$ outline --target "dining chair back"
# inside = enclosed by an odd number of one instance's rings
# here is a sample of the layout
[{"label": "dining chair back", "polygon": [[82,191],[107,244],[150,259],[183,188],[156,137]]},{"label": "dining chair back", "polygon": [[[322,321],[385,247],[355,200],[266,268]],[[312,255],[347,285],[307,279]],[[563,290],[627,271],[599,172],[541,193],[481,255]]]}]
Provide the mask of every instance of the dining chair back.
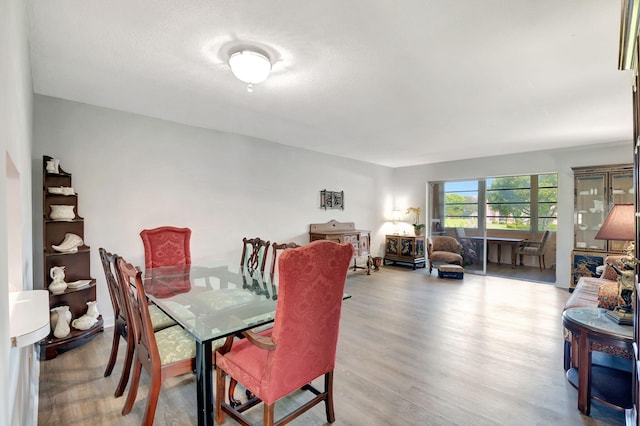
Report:
[{"label": "dining chair back", "polygon": [[[107,284],[114,313],[114,330],[110,355],[104,375],[104,377],[110,376],[114,367],[118,353],[120,338],[128,339],[128,331],[125,307],[125,302],[119,286],[116,280],[118,255],[110,253],[103,248],[99,248],[99,254],[104,271]],[[122,395],[128,381],[133,353],[133,345],[127,345],[127,352],[125,356],[126,361],[123,366],[120,380],[115,392],[114,396],[118,397]]]},{"label": "dining chair back", "polygon": [[[225,402],[226,375],[239,382],[253,395],[264,403],[264,425],[286,423],[321,402],[325,402],[327,421],[331,423],[335,420],[333,404],[333,379],[341,309],[347,272],[354,250],[350,243],[341,244],[326,240],[317,240],[302,247],[286,250],[280,254],[278,296],[274,326],[268,333],[259,335],[245,332],[247,339],[235,342],[228,353],[218,352],[216,360],[216,423],[224,423],[225,413],[244,424],[248,424],[243,412],[257,402],[251,399],[241,406]],[[274,424],[274,405],[276,401],[299,389],[309,390],[315,397]],[[310,382],[324,375],[324,391],[317,390]]]},{"label": "dining chair back", "polygon": [[165,266],[184,265],[191,265],[190,242],[191,232],[190,228],[180,228],[169,226],[164,226],[152,229],[145,229],[139,233],[144,244],[145,262],[145,267],[148,268]]},{"label": "dining chair back", "polygon": [[271,244],[272,250],[271,262],[270,273],[272,278],[275,274],[275,270],[277,265],[278,253],[287,249],[301,247],[297,243],[293,242],[279,244],[275,242]]},{"label": "dining chair back", "polygon": [[241,260],[241,268],[248,268],[254,270],[258,270],[263,273],[266,265],[266,259],[268,252],[270,241],[266,241],[258,237],[251,239],[243,238],[243,246]]},{"label": "dining chair back", "polygon": [[549,230],[545,230],[540,240],[524,240],[518,247],[516,251],[519,257],[520,265],[523,266],[523,259],[525,255],[536,256],[538,260],[539,269],[541,270],[546,269],[545,259],[544,257],[547,244],[549,241],[551,236],[551,232]]},{"label": "dining chair back", "polygon": [[129,332],[132,336],[135,347],[133,365],[133,372],[126,401],[121,414],[127,415],[134,405],[137,394],[141,372],[143,367],[150,377],[150,382],[145,412],[142,423],[149,426],[153,424],[159,394],[162,382],[167,378],[194,371],[195,365],[195,341],[180,326],[176,325],[154,332],[142,279],[142,273],[139,269],[128,263],[121,256],[117,262],[119,282],[124,298],[129,321]]}]

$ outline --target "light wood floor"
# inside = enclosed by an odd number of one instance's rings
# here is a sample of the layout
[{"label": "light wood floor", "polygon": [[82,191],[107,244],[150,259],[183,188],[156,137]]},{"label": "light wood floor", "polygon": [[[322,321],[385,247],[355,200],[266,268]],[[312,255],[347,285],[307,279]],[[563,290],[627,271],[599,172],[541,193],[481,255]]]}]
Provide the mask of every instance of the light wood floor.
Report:
[{"label": "light wood floor", "polygon": [[[591,417],[583,416],[577,409],[577,391],[566,382],[562,366],[562,339],[561,310],[570,293],[551,285],[467,274],[463,281],[438,279],[435,272],[429,277],[427,271],[388,266],[369,276],[358,273],[347,278],[347,291],[354,297],[344,302],[334,386],[336,425],[564,425],[624,425],[624,413],[593,403]],[[39,425],[140,425],[146,399],[148,379],[144,371],[134,410],[127,417],[119,415],[125,398],[112,398],[121,369],[118,363],[111,378],[103,377],[113,331],[108,329],[88,344],[41,363]],[[155,425],[192,425],[196,423],[195,379],[192,374],[166,381],[161,391]],[[293,422],[298,425],[325,425],[324,407],[317,406]],[[292,399],[276,404],[276,416],[291,403]],[[262,418],[260,405],[255,414],[256,421]],[[293,400],[300,400],[304,396],[294,395]],[[226,424],[236,424],[228,418]]]}]

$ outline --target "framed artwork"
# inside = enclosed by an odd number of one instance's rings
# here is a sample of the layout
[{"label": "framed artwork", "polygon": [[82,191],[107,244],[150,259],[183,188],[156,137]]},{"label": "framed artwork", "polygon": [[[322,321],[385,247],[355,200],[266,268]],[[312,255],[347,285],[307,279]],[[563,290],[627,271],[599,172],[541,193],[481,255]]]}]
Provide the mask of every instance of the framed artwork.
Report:
[{"label": "framed artwork", "polygon": [[335,191],[321,190],[320,193],[320,207],[324,209],[339,209],[344,210],[344,191]]}]

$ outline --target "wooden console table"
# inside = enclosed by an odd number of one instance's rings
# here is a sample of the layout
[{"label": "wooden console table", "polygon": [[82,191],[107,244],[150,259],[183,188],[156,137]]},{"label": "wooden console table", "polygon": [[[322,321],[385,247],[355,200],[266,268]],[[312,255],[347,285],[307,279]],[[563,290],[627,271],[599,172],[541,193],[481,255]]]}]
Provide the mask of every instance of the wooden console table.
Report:
[{"label": "wooden console table", "polygon": [[398,263],[411,265],[415,271],[417,265],[421,265],[426,268],[425,249],[425,236],[386,235],[384,265],[390,262],[394,264]]},{"label": "wooden console table", "polygon": [[[311,224],[309,234],[310,242],[317,240],[328,240],[340,243],[351,243],[354,248],[353,267],[349,269],[355,271],[359,269],[366,269],[368,275],[370,274],[372,261],[370,251],[370,231],[366,230],[356,230],[354,222],[340,222],[332,220],[326,223],[316,224]],[[357,260],[362,257],[366,257],[366,266],[357,266]]]}]

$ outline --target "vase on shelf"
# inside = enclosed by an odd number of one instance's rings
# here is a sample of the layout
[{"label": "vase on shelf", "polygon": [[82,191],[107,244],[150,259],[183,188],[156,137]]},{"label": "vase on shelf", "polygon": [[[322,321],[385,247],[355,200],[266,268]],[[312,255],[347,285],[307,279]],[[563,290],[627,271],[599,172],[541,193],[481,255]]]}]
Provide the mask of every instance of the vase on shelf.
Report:
[{"label": "vase on shelf", "polygon": [[70,334],[70,328],[69,324],[71,317],[71,313],[69,310],[69,306],[58,306],[58,307],[51,309],[56,311],[57,314],[56,325],[53,333],[56,338],[63,338]]}]

